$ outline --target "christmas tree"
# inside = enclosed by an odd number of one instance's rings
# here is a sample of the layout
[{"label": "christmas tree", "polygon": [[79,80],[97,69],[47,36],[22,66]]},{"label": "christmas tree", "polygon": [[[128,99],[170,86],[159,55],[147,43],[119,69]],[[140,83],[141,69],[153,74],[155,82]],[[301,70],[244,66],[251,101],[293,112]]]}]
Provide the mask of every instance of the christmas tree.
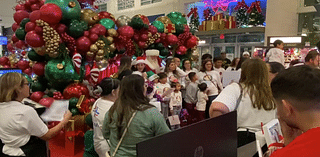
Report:
[{"label": "christmas tree", "polygon": [[198,15],[194,16],[194,15],[195,14],[191,15],[190,23],[189,24],[190,30],[191,32],[195,32],[199,30],[199,24],[200,26],[199,17]]},{"label": "christmas tree", "polygon": [[256,1],[258,2],[253,2],[251,6],[248,11],[249,22],[248,25],[251,26],[263,25],[263,24],[265,20],[265,18],[262,13],[260,6],[260,1]]},{"label": "christmas tree", "polygon": [[237,10],[236,15],[237,26],[239,27],[243,27],[247,25],[248,25],[248,21],[247,8],[243,7],[241,7],[241,8]]}]

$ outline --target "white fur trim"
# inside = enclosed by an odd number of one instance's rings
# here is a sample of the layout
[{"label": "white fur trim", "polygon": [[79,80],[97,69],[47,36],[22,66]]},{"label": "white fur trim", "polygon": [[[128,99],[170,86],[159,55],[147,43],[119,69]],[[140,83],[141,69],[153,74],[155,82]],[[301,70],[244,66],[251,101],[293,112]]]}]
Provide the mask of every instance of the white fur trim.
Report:
[{"label": "white fur trim", "polygon": [[153,49],[149,50],[146,50],[146,56],[159,56],[159,52],[160,54],[159,50]]},{"label": "white fur trim", "polygon": [[247,55],[251,56],[250,55],[250,53],[246,51],[246,52],[243,53],[242,56]]},{"label": "white fur trim", "polygon": [[146,64],[145,60],[136,60],[135,65],[136,65],[140,63]]},{"label": "white fur trim", "polygon": [[160,77],[156,74],[153,75],[148,78],[150,80],[148,81],[152,81],[159,78]]}]

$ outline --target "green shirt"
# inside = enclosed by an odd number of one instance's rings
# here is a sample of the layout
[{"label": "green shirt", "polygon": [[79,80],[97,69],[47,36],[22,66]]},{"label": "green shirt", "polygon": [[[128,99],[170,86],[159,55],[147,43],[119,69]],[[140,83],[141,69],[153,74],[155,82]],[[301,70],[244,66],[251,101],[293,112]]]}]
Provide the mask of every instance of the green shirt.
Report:
[{"label": "green shirt", "polygon": [[[115,156],[123,157],[128,156],[136,156],[136,144],[140,142],[151,138],[156,136],[170,132],[170,130],[167,125],[162,114],[154,107],[143,111],[138,111],[133,119],[123,140]],[[104,138],[109,139],[110,141],[110,148],[111,156],[114,151],[119,141],[117,137],[118,132],[115,123],[109,124],[108,117],[109,112],[107,112],[105,116],[105,120],[104,121],[102,130]],[[114,114],[114,119],[116,119],[117,113]]]},{"label": "green shirt", "polygon": [[85,133],[84,137],[85,151],[83,157],[99,157],[97,153],[96,153],[94,149],[93,136],[93,130],[89,130]]}]

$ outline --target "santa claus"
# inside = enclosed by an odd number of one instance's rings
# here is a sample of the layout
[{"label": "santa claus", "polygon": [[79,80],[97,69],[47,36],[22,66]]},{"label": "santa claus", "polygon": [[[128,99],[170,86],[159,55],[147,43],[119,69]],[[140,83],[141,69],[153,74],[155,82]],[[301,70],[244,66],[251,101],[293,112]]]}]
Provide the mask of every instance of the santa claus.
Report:
[{"label": "santa claus", "polygon": [[145,62],[146,66],[146,71],[151,71],[155,73],[156,74],[160,73],[163,69],[161,66],[161,60],[159,56],[159,50],[152,49],[150,50],[146,50],[146,58]]}]

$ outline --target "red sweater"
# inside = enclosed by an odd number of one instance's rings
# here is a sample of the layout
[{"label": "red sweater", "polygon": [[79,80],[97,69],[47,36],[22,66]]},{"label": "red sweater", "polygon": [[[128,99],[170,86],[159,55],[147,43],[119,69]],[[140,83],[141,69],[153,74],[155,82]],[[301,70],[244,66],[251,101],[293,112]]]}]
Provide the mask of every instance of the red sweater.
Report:
[{"label": "red sweater", "polygon": [[283,148],[278,150],[271,155],[271,157],[320,157],[320,127],[312,129],[311,129],[299,136],[290,143],[290,144]]}]

